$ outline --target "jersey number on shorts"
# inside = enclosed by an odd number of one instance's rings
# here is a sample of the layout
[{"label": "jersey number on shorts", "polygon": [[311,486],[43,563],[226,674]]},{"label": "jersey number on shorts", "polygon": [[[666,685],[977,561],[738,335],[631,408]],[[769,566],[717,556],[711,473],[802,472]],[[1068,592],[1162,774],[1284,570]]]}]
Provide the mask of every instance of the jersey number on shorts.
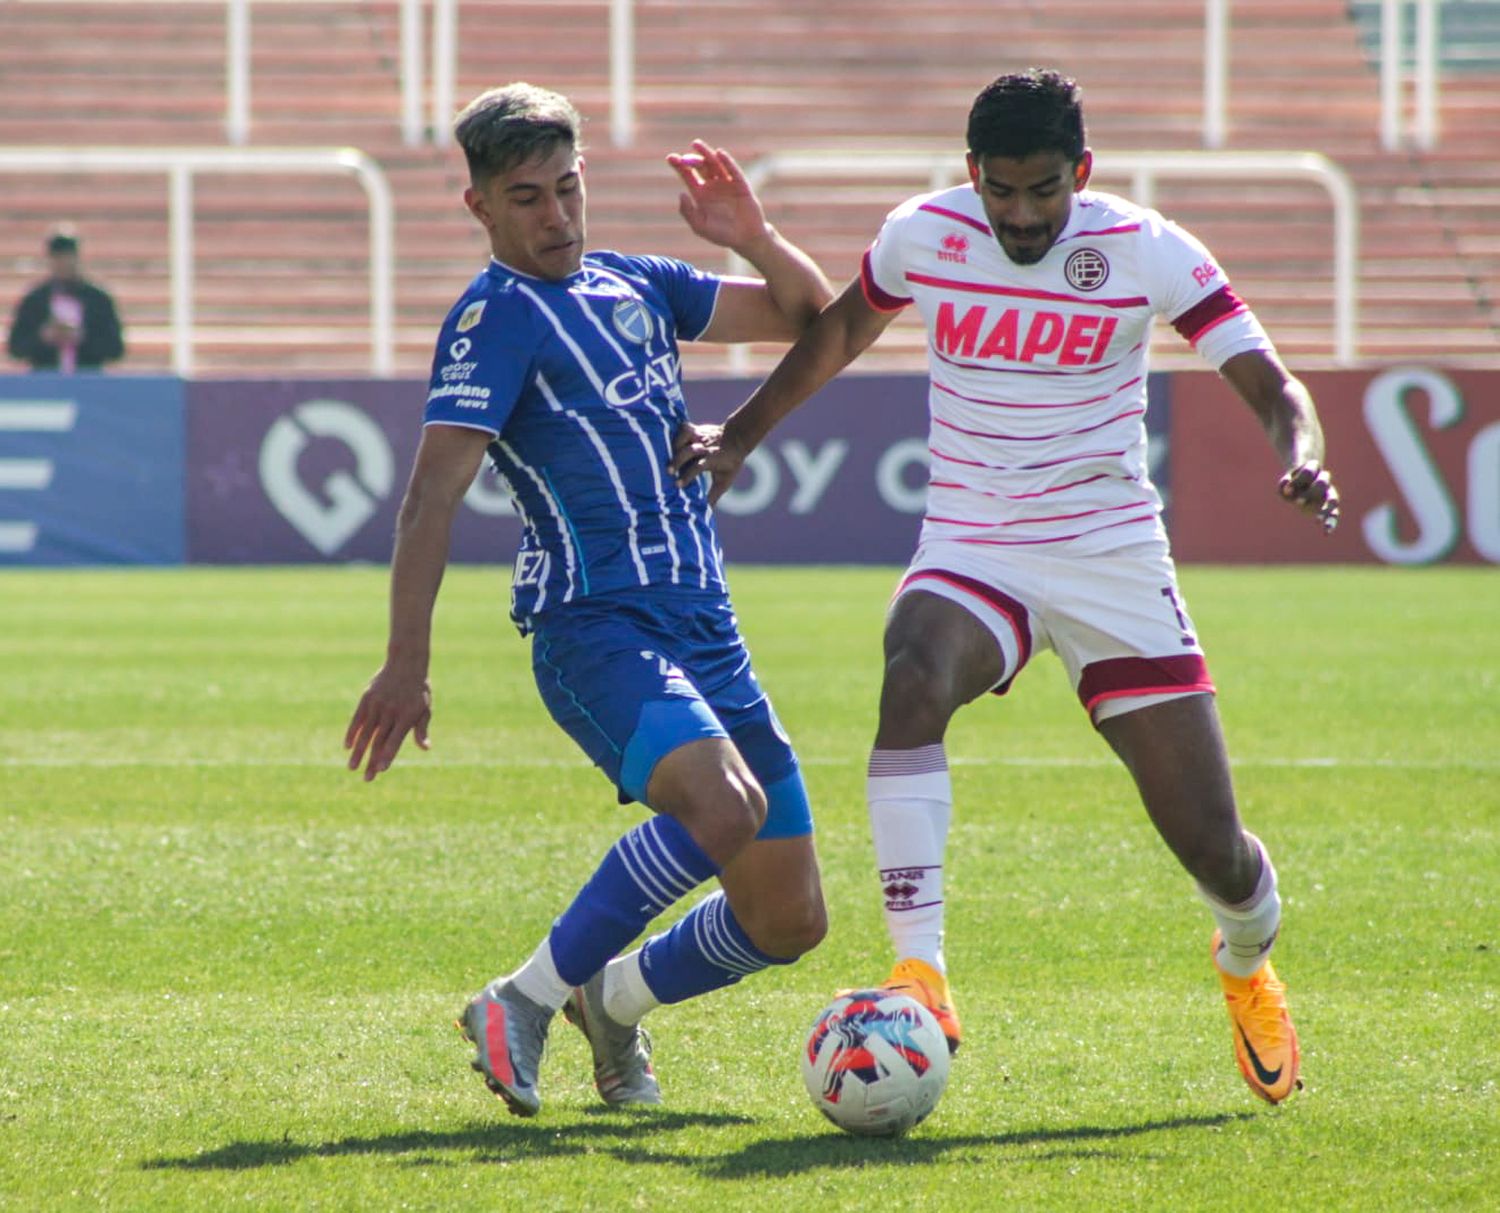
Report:
[{"label": "jersey number on shorts", "polygon": [[1162,587],[1160,592],[1171,604],[1176,615],[1182,635],[1181,643],[1185,647],[1195,647],[1197,642],[1178,597],[1175,588],[1171,586]]}]

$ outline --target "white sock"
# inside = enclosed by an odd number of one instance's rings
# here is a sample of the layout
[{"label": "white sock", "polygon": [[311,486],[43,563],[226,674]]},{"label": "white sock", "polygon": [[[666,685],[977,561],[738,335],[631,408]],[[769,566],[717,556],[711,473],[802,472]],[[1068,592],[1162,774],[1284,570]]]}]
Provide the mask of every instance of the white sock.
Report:
[{"label": "white sock", "polygon": [[522,994],[533,1001],[555,1011],[561,1007],[571,993],[572,987],[558,974],[553,958],[549,939],[544,939],[528,961],[505,979],[511,981]]},{"label": "white sock", "polygon": [[637,948],[629,954],[612,959],[606,966],[603,987],[603,999],[606,1014],[618,1024],[631,1025],[638,1023],[648,1012],[661,1004],[652,993],[645,980],[641,966],[641,949]]},{"label": "white sock", "polygon": [[884,901],[885,921],[898,958],[916,957],[945,973],[944,944],[943,862],[952,809],[951,782],[944,747],[939,743],[908,750],[875,749],[871,755],[867,780],[867,800]]},{"label": "white sock", "polygon": [[1258,838],[1246,832],[1245,837],[1261,857],[1261,871],[1254,890],[1249,898],[1235,905],[1222,902],[1199,885],[1199,892],[1208,905],[1222,933],[1224,944],[1215,957],[1217,965],[1228,975],[1244,978],[1252,976],[1264,964],[1278,933],[1281,917],[1276,872],[1263,845]]}]

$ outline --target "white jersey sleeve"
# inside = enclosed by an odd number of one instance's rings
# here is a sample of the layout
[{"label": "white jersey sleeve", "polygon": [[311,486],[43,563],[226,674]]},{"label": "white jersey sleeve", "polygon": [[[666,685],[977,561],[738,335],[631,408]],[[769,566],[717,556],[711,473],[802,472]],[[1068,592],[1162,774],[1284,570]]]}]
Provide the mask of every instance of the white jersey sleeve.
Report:
[{"label": "white jersey sleeve", "polygon": [[874,241],[864,255],[861,264],[861,286],[867,302],[878,311],[891,312],[900,310],[913,301],[906,279],[907,255],[904,245],[910,218],[916,213],[923,199],[919,197],[909,200],[889,213]]},{"label": "white jersey sleeve", "polygon": [[1145,246],[1140,264],[1152,309],[1168,318],[1176,329],[1208,363],[1217,369],[1236,354],[1254,350],[1273,351],[1274,346],[1249,307],[1236,295],[1220,265],[1206,247],[1186,230],[1148,210],[1139,235]]}]

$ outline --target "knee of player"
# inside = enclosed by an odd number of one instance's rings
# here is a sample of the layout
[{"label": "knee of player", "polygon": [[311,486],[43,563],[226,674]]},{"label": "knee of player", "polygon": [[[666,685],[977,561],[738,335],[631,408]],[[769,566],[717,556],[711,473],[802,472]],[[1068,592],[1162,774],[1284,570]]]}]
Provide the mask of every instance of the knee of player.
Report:
[{"label": "knee of player", "polygon": [[947,679],[935,661],[919,649],[903,648],[889,655],[885,666],[880,705],[882,721],[894,718],[945,723],[957,706]]},{"label": "knee of player", "polygon": [[1237,831],[1232,833],[1225,832],[1203,841],[1197,860],[1199,882],[1213,891],[1224,901],[1239,902],[1252,894],[1260,876],[1261,862],[1259,850],[1246,842],[1242,833]]},{"label": "knee of player", "polygon": [[794,960],[816,948],[826,936],[828,925],[825,905],[820,893],[805,897],[769,899],[761,912],[750,916],[745,928],[752,941],[761,951],[780,960]]},{"label": "knee of player", "polygon": [[727,769],[716,784],[699,789],[694,796],[685,823],[699,845],[719,864],[725,864],[753,841],[766,820],[767,804],[765,793],[753,778]]}]

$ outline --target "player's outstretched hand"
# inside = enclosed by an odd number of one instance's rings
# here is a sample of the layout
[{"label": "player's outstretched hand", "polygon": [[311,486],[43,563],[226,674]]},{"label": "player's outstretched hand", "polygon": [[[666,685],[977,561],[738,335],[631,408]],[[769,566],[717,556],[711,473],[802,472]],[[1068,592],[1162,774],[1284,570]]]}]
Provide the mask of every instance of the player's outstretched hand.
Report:
[{"label": "player's outstretched hand", "polygon": [[1340,515],[1340,498],[1329,471],[1317,460],[1309,460],[1284,474],[1279,483],[1279,491],[1282,497],[1296,504],[1306,513],[1313,515],[1321,522],[1325,533],[1330,533],[1337,527]]},{"label": "player's outstretched hand", "polygon": [[701,140],[694,140],[692,152],[669,154],[665,159],[682,180],[686,191],[679,196],[679,211],[694,233],[706,241],[722,247],[738,250],[767,234],[767,227],[763,208],[741,169],[729,152],[721,148],[713,148]]},{"label": "player's outstretched hand", "polygon": [[704,473],[711,474],[712,480],[709,491],[710,504],[716,503],[732,483],[744,461],[745,453],[726,440],[723,426],[685,422],[674,435],[674,454],[667,468],[681,486],[685,486]]},{"label": "player's outstretched hand", "polygon": [[364,780],[368,782],[390,767],[407,735],[411,733],[419,749],[429,749],[428,731],[431,715],[431,690],[426,678],[403,673],[386,665],[374,676],[359,702],[346,731],[344,747],[349,751],[348,768],[357,772],[366,758]]}]

